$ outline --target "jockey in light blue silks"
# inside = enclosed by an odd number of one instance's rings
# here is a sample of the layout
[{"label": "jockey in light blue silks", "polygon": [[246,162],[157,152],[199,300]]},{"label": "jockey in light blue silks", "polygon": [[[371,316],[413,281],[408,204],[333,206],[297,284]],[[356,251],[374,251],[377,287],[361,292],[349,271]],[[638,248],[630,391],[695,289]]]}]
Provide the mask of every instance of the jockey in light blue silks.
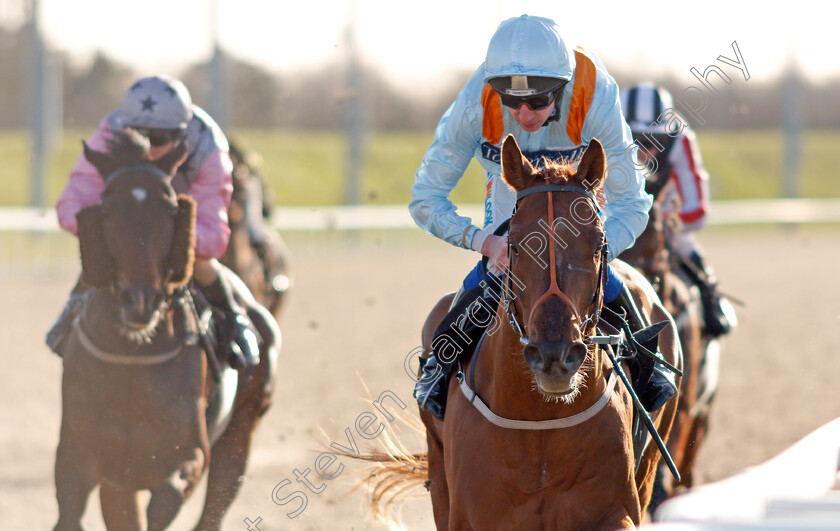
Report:
[{"label": "jockey in light blue silks", "polygon": [[[600,197],[610,261],[631,245],[646,226],[652,199],[644,190],[644,180],[636,161],[633,139],[621,111],[618,86],[595,55],[580,48],[568,49],[554,20],[525,15],[502,22],[490,42],[484,64],[480,65],[440,120],[434,140],[417,171],[409,209],[416,223],[425,231],[456,246],[477,251],[488,259],[489,275],[500,275],[508,264],[506,234],[493,234],[512,214],[517,196],[501,179],[501,142],[511,133],[530,162],[539,169],[544,160],[576,160],[594,137],[605,147],[608,175]],[[484,224],[480,229],[471,219],[456,214],[456,207],[448,198],[474,156],[488,174]],[[446,390],[444,374],[433,354],[423,365],[424,374],[414,391],[421,405],[442,419]],[[604,302],[626,312],[631,329],[639,330],[644,322],[620,277],[610,268],[604,290]],[[480,264],[466,278],[450,313],[466,309],[473,301],[485,295],[481,287],[495,284],[487,281]],[[676,390],[663,374],[654,370],[651,385],[638,393],[648,410],[655,410],[673,396]],[[484,331],[473,324],[466,334],[480,334]]]}]

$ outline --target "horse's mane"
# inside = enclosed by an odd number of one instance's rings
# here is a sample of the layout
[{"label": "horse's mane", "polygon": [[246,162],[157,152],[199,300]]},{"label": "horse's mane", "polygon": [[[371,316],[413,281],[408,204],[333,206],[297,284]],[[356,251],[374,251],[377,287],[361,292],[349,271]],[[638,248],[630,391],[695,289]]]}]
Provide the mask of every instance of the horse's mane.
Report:
[{"label": "horse's mane", "polygon": [[112,160],[119,165],[131,165],[145,163],[149,162],[149,153],[150,145],[148,139],[130,128],[122,131],[114,131],[112,138],[107,141],[107,151]]}]

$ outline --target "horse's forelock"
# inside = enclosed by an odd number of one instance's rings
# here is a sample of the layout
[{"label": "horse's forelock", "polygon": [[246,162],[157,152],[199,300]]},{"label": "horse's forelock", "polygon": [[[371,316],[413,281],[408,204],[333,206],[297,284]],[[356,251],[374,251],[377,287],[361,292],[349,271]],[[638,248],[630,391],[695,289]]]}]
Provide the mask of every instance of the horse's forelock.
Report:
[{"label": "horse's forelock", "polygon": [[[576,168],[573,162],[566,159],[561,159],[560,161],[556,161],[545,159],[543,167],[540,173],[547,183],[554,184],[575,184]],[[603,188],[603,180],[591,190],[597,190]]]},{"label": "horse's forelock", "polygon": [[540,171],[543,177],[549,184],[566,184],[574,174],[574,168],[570,162],[566,160],[555,161],[547,159],[544,159],[543,169]]}]

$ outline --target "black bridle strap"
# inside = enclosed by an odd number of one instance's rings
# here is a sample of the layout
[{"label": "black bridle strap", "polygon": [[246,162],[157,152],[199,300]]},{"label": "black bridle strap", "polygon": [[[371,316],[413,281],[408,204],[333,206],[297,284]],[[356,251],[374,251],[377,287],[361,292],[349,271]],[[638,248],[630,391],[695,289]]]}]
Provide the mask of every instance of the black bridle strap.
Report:
[{"label": "black bridle strap", "polygon": [[576,192],[584,195],[591,199],[597,211],[600,211],[599,204],[595,195],[592,191],[580,185],[568,184],[555,184],[547,183],[527,188],[522,190],[517,193],[516,198],[517,202],[523,198],[537,193],[554,192]]}]

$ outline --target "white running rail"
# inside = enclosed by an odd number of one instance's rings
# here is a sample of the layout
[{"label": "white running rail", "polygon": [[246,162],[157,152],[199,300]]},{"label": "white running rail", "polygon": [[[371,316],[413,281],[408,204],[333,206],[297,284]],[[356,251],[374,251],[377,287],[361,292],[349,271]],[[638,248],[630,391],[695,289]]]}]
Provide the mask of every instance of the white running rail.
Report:
[{"label": "white running rail", "polygon": [[[277,230],[284,231],[355,230],[368,229],[403,229],[416,227],[408,212],[407,205],[391,205],[373,206],[356,206],[275,207],[272,223]],[[764,199],[720,201],[712,203],[708,225],[840,223],[840,199]],[[54,210],[28,207],[0,207],[0,231],[51,232],[59,229]],[[465,205],[458,210],[463,215],[479,221],[483,218],[483,205]]]}]

